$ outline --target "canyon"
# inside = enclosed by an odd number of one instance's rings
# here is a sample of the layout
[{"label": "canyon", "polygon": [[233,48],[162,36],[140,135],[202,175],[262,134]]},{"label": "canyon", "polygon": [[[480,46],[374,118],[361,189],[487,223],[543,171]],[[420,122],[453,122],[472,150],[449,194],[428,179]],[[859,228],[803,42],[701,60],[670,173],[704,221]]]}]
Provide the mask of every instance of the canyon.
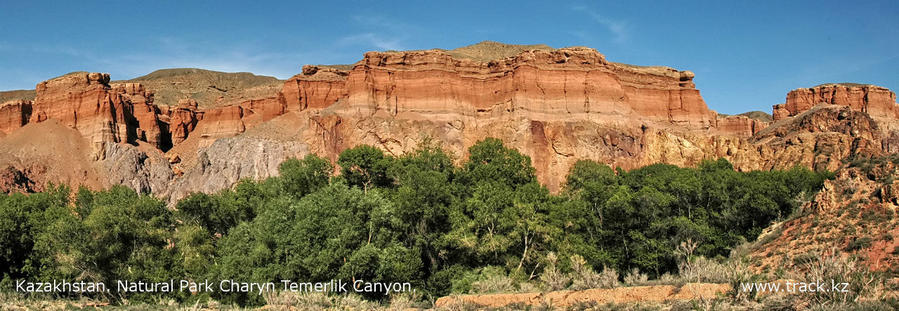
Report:
[{"label": "canyon", "polygon": [[[243,179],[260,179],[278,174],[278,165],[287,158],[316,154],[335,162],[342,151],[362,144],[374,146],[395,157],[413,151],[424,143],[436,143],[460,160],[465,158],[468,146],[491,136],[529,156],[541,182],[552,191],[561,190],[569,169],[577,160],[592,160],[627,169],[658,163],[692,167],[705,159],[727,158],[738,171],[765,170],[803,165],[815,169],[837,170],[848,158],[874,156],[899,151],[899,113],[894,92],[874,85],[828,84],[791,91],[783,104],[773,105],[773,121],[745,116],[723,116],[708,108],[694,82],[694,72],[666,67],[644,67],[611,62],[595,49],[583,47],[514,46],[489,41],[456,49],[366,53],[356,64],[339,66],[305,65],[300,73],[284,81],[242,73],[222,78],[204,70],[166,71],[127,81],[111,81],[108,74],[79,72],[48,80],[0,105],[0,189],[4,191],[38,191],[50,183],[99,188],[122,185],[174,201],[192,192],[212,192],[231,187]],[[205,80],[191,79],[198,74]]]}]

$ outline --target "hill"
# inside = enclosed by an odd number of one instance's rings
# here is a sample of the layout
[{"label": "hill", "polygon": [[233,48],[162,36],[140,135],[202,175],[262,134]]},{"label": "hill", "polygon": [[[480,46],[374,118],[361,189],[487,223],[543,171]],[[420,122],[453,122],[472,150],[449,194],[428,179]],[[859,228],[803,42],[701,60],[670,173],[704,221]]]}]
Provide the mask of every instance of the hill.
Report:
[{"label": "hill", "polygon": [[112,82],[138,82],[154,92],[154,102],[159,105],[176,106],[179,99],[191,98],[197,101],[200,107],[210,107],[230,105],[251,99],[265,98],[275,95],[283,85],[283,81],[273,77],[256,75],[246,72],[230,73],[191,68],[175,68],[158,70],[146,75],[129,80]]},{"label": "hill", "polygon": [[0,104],[8,101],[19,100],[34,100],[36,94],[35,90],[13,90],[9,91],[0,91]]}]

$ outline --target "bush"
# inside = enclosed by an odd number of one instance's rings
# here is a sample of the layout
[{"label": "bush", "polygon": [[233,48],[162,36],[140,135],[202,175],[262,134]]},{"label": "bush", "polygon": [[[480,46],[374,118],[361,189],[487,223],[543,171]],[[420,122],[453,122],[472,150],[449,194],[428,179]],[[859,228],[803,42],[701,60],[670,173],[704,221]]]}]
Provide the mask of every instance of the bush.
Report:
[{"label": "bush", "polygon": [[472,283],[472,293],[480,294],[495,293],[507,293],[516,292],[518,288],[517,282],[507,274],[503,268],[497,267],[486,267],[481,270],[478,280]]},{"label": "bush", "polygon": [[549,291],[553,291],[565,289],[570,285],[571,281],[569,275],[561,272],[558,267],[558,259],[554,252],[550,252],[546,257],[546,267],[540,277],[540,279]]},{"label": "bush", "polygon": [[716,260],[710,259],[701,256],[689,260],[689,261],[680,265],[680,276],[689,282],[727,283],[729,281],[727,277],[729,269],[725,264],[723,264]]},{"label": "bush", "polygon": [[571,290],[580,290],[596,288],[614,288],[619,286],[619,276],[616,270],[605,266],[601,273],[596,273],[585,261],[580,255],[574,255],[571,259],[573,273],[569,276],[572,280]]},{"label": "bush", "polygon": [[648,275],[640,272],[638,268],[634,267],[625,275],[624,279],[624,283],[629,286],[634,286],[645,285],[648,281]]},{"label": "bush", "polygon": [[832,254],[819,256],[817,260],[811,262],[802,267],[803,274],[796,279],[827,282],[832,281],[838,283],[848,283],[847,292],[831,291],[820,291],[805,295],[801,295],[800,299],[806,300],[813,305],[841,303],[853,303],[862,297],[878,299],[883,299],[880,296],[885,285],[885,281],[880,274],[871,271],[863,264],[859,263],[855,257],[847,256],[841,256],[837,251]]},{"label": "bush", "polygon": [[856,237],[858,238],[854,238],[847,246],[845,250],[851,252],[860,250],[866,248],[870,247],[873,241],[872,238],[868,237]]}]

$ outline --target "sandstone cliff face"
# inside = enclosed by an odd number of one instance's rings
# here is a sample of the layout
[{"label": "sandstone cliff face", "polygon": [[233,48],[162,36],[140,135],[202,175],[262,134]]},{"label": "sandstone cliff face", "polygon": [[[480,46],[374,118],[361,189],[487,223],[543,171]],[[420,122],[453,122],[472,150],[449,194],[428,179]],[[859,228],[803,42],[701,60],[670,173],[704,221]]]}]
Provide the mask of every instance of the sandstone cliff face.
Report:
[{"label": "sandstone cliff face", "polygon": [[32,108],[32,115],[29,122],[37,123],[50,119],[58,120],[63,124],[75,129],[88,138],[98,152],[104,142],[110,142],[127,141],[127,131],[124,126],[125,120],[125,107],[119,102],[112,101],[121,97],[110,94],[108,74],[90,73],[75,73],[40,83],[36,88],[37,95]]},{"label": "sandstone cliff face", "polygon": [[303,110],[309,108],[325,108],[337,102],[336,100],[347,97],[345,83],[348,72],[331,68],[323,68],[316,66],[305,65],[302,74],[290,78],[284,85],[281,92],[283,98],[288,109],[299,110]]},{"label": "sandstone cliff face", "polygon": [[31,101],[19,100],[11,101],[0,104],[0,135],[7,134],[25,125],[30,117],[32,106]]},{"label": "sandstone cliff face", "polygon": [[[369,52],[348,71],[306,65],[303,73],[287,81],[283,93],[288,109],[310,110],[312,121],[305,140],[313,152],[335,160],[339,151],[361,144],[373,145],[395,155],[413,151],[424,139],[435,139],[451,152],[463,158],[468,147],[487,137],[497,137],[531,157],[542,182],[557,190],[569,167],[579,159],[591,159],[625,167],[633,167],[644,163],[642,137],[647,126],[663,129],[674,126],[678,131],[707,131],[717,126],[716,114],[708,109],[692,83],[693,73],[664,67],[637,67],[608,62],[603,55],[590,48],[567,48],[556,50],[529,50],[507,58],[485,61],[454,57],[449,53],[438,50],[402,52]],[[747,136],[752,134],[734,130],[728,135]]]},{"label": "sandstone cliff face", "polygon": [[664,67],[637,68],[607,62],[602,54],[587,48],[567,48],[550,51],[526,51],[514,57],[484,63],[466,59],[457,59],[439,50],[403,52],[370,52],[347,74],[346,85],[348,108],[355,109],[364,114],[382,111],[394,116],[424,114],[441,117],[455,115],[468,117],[512,113],[525,116],[588,119],[608,116],[629,116],[647,120],[678,123],[694,128],[709,128],[715,120],[692,83],[693,74]]},{"label": "sandstone cliff face", "polygon": [[184,99],[179,101],[178,105],[169,112],[168,113],[169,126],[168,126],[171,137],[171,141],[172,145],[176,145],[186,140],[189,134],[195,129],[199,119],[198,120],[197,109],[198,105],[196,101],[191,99]]},{"label": "sandstone cliff face", "polygon": [[[775,106],[775,123],[741,116],[720,117],[707,108],[693,82],[694,73],[665,67],[641,67],[608,62],[603,55],[590,48],[552,48],[520,49],[513,53],[490,52],[501,57],[479,57],[477,46],[451,51],[368,52],[361,61],[349,66],[303,66],[303,72],[286,81],[277,95],[221,106],[184,98],[174,106],[156,104],[154,91],[139,83],[109,83],[109,75],[79,73],[39,83],[34,104],[22,101],[0,107],[0,133],[15,133],[23,124],[55,120],[81,134],[92,146],[95,164],[87,174],[99,171],[98,184],[121,184],[176,199],[192,191],[213,191],[233,185],[241,178],[263,178],[277,174],[277,164],[289,157],[314,153],[334,161],[343,150],[362,144],[373,145],[394,156],[413,151],[425,140],[435,141],[462,160],[470,146],[487,137],[496,137],[530,157],[540,180],[552,190],[559,190],[570,167],[579,159],[593,160],[628,169],[660,162],[690,167],[706,159],[726,157],[740,170],[787,168],[797,164],[834,170],[845,157],[899,151],[899,122],[895,122],[895,94],[880,87],[835,85],[791,91],[786,104]],[[127,173],[108,173],[121,166]],[[14,168],[23,173],[27,168],[19,164]]]},{"label": "sandstone cliff face", "polygon": [[153,94],[143,89],[141,85],[132,83],[109,85],[109,74],[93,73],[75,73],[40,83],[36,88],[37,95],[33,104],[29,122],[35,123],[53,119],[75,129],[87,138],[93,147],[95,159],[104,159],[105,143],[112,143],[145,141],[158,148],[165,148],[163,142],[168,139],[164,133],[158,117],[159,111],[157,107],[151,104]]},{"label": "sandstone cliff face", "polygon": [[769,125],[769,122],[760,121],[744,116],[731,116],[721,117],[719,116],[716,121],[716,128],[721,132],[743,137],[748,137],[753,135],[760,131]]},{"label": "sandstone cliff face", "polygon": [[896,95],[891,91],[882,87],[871,85],[847,84],[826,84],[810,88],[797,89],[788,93],[785,104],[774,105],[773,112],[774,119],[778,120],[797,115],[821,103],[844,106],[848,106],[854,110],[864,112],[875,118],[882,118],[894,120],[899,118],[899,108],[896,104]]}]

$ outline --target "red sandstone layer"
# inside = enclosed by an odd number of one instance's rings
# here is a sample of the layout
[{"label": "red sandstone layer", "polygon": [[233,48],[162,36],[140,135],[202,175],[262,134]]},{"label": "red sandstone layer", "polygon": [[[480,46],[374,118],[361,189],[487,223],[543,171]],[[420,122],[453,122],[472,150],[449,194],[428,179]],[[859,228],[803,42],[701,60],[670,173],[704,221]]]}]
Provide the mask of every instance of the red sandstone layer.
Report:
[{"label": "red sandstone layer", "polygon": [[896,104],[896,94],[888,89],[873,85],[843,84],[827,84],[809,88],[803,88],[794,90],[788,93],[785,104],[774,105],[773,110],[774,121],[797,115],[821,103],[842,106],[847,106],[854,110],[864,112],[875,118],[899,119],[899,108]]},{"label": "red sandstone layer", "polygon": [[[137,83],[109,84],[108,74],[73,74],[39,83],[35,102],[16,102],[0,105],[0,135],[14,131],[25,124],[54,119],[80,133],[93,145],[96,160],[104,158],[104,144],[122,142],[148,145],[167,153],[176,175],[205,179],[223,176],[205,176],[207,162],[193,174],[188,172],[199,164],[191,160],[220,139],[246,136],[252,128],[263,127],[249,136],[299,144],[290,149],[314,153],[335,160],[342,150],[361,144],[373,145],[395,156],[414,150],[424,140],[436,140],[447,150],[463,158],[468,147],[487,137],[497,137],[531,157],[541,182],[557,191],[572,164],[585,158],[628,169],[658,162],[689,166],[710,158],[727,157],[741,170],[781,168],[799,164],[830,169],[846,156],[899,148],[899,134],[880,133],[876,123],[866,121],[865,117],[829,108],[811,109],[819,102],[843,106],[887,120],[897,118],[895,94],[881,87],[832,85],[792,91],[785,104],[775,106],[775,129],[761,132],[769,123],[741,116],[720,117],[708,109],[693,82],[694,73],[665,67],[639,67],[608,62],[603,55],[590,48],[567,48],[555,50],[530,50],[507,58],[483,61],[455,57],[441,50],[398,52],[371,52],[351,67],[304,66],[302,73],[287,80],[277,96],[206,109],[190,98],[180,101],[177,106],[156,106],[152,91]],[[206,181],[180,181],[170,181],[187,188]],[[265,177],[271,169],[267,163],[262,173],[254,173],[253,178]],[[812,113],[793,122],[787,119],[805,113]],[[241,168],[233,179],[245,178]],[[845,116],[842,120],[828,121],[832,116]],[[824,133],[808,127],[833,129]],[[242,144],[229,141],[233,149]],[[287,156],[286,148],[276,154]],[[228,180],[213,184],[228,185]],[[236,159],[248,163],[254,159]]]}]

